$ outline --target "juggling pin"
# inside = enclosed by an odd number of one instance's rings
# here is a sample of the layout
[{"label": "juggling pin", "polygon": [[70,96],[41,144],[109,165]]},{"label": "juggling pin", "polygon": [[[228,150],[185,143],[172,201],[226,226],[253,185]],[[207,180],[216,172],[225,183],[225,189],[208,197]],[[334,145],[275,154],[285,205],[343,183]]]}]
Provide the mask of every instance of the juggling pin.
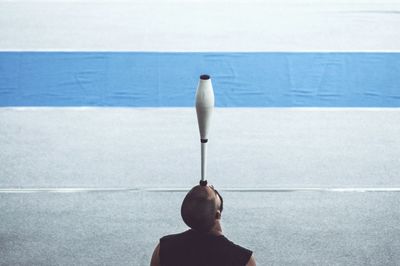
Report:
[{"label": "juggling pin", "polygon": [[207,185],[206,177],[207,155],[207,149],[208,135],[212,113],[214,108],[214,95],[211,80],[209,75],[201,75],[200,78],[196,93],[196,111],[200,134],[201,148],[201,176],[200,185]]}]

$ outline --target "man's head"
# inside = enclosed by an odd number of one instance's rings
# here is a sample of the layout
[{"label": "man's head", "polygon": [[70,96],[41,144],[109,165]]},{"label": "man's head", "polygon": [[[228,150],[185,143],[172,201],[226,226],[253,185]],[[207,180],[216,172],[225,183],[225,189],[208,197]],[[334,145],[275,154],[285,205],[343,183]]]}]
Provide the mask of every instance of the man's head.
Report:
[{"label": "man's head", "polygon": [[206,233],[210,231],[213,227],[216,221],[221,218],[221,214],[223,207],[223,199],[215,189],[211,186],[203,186],[199,185],[192,188],[188,193],[183,201],[181,208],[181,215],[185,223],[194,230]]}]

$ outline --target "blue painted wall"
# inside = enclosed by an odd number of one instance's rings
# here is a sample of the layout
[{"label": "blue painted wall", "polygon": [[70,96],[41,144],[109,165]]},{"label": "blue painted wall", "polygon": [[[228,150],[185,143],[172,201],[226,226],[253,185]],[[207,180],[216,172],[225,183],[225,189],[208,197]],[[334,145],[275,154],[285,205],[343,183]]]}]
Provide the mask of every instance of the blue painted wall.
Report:
[{"label": "blue painted wall", "polygon": [[258,53],[175,53],[129,52],[0,52],[0,106],[121,106],[144,107],[193,106],[195,91],[200,73],[211,74],[216,98],[216,105],[222,107],[400,107],[400,53],[276,53],[272,52]]}]

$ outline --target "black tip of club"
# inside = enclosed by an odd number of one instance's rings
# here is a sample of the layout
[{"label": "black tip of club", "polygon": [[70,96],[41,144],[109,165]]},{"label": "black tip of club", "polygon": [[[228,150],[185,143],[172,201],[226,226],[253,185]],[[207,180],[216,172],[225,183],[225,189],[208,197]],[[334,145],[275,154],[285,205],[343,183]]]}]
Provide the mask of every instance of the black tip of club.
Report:
[{"label": "black tip of club", "polygon": [[200,79],[203,80],[209,80],[210,78],[210,76],[205,74],[204,74],[200,76]]},{"label": "black tip of club", "polygon": [[198,183],[202,186],[207,186],[207,180],[202,180]]}]

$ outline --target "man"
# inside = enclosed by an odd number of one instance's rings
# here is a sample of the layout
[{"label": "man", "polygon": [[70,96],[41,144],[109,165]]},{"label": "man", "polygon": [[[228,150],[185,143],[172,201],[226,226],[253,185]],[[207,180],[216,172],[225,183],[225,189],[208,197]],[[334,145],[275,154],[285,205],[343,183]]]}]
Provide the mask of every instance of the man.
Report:
[{"label": "man", "polygon": [[235,244],[227,239],[222,233],[221,222],[221,213],[223,209],[223,200],[219,193],[211,186],[203,185],[199,185],[192,188],[188,193],[184,199],[181,208],[181,215],[184,221],[191,229],[179,234],[170,235],[162,237],[159,244],[155,248],[151,261],[151,266],[237,266],[255,266],[256,264],[252,251]]}]

